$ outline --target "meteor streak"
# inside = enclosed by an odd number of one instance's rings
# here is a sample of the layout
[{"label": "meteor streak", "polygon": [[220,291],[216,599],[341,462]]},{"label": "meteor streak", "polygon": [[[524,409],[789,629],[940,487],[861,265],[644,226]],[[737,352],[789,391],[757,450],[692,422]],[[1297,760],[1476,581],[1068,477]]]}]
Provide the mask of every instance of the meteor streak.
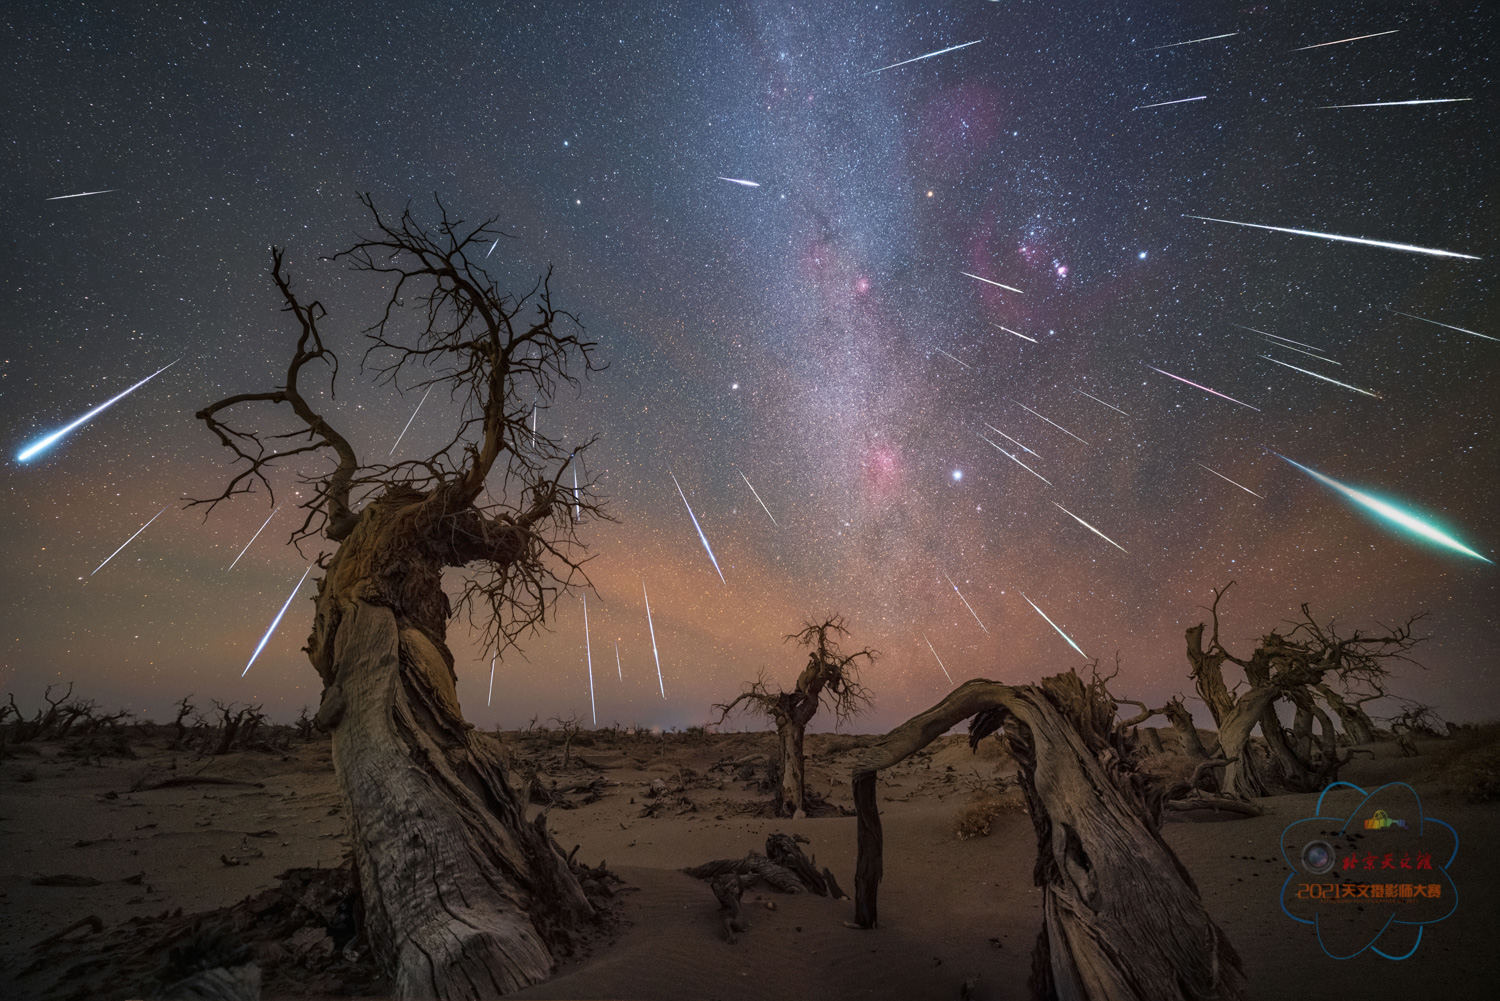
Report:
[{"label": "meteor streak", "polygon": [[997,434],[1012,442],[1023,450],[1041,459],[1040,455],[1015,439],[986,422],[983,422],[986,427]]},{"label": "meteor streak", "polygon": [[591,646],[589,635],[586,594],[582,595],[585,629],[586,647],[591,703],[591,710],[594,725],[597,726],[597,713],[595,700],[594,679],[592,671]]},{"label": "meteor streak", "polygon": [[275,617],[253,653],[242,673],[243,678],[247,673],[277,628],[284,615],[310,572],[314,564],[311,563]]},{"label": "meteor streak", "polygon": [[742,477],[760,505],[773,523],[773,525],[779,529],[779,524],[777,524],[773,516],[753,486],[741,470]]},{"label": "meteor streak", "polygon": [[1396,33],[1400,29],[1395,29],[1386,31],[1322,43],[1300,47],[1288,51],[1293,52],[1304,51],[1312,49],[1351,42]]},{"label": "meteor streak", "polygon": [[1230,324],[1240,329],[1250,331],[1265,337],[1295,345],[1315,351],[1321,352],[1326,350],[1303,342],[1298,342],[1278,335],[1235,323]]},{"label": "meteor streak", "polygon": [[951,684],[953,680],[929,639],[922,633],[923,638],[932,653],[949,682]]},{"label": "meteor streak", "polygon": [[982,630],[988,635],[988,629],[984,625],[970,605],[949,576],[945,573],[945,577],[968,609],[971,613]]},{"label": "meteor streak", "polygon": [[580,521],[581,517],[579,501],[579,491],[577,479],[576,465],[573,470],[573,477],[574,481],[573,492],[575,500],[575,522]]},{"label": "meteor streak", "polygon": [[393,455],[395,450],[414,420],[431,391],[433,386],[429,385],[424,395],[393,445],[388,455]]},{"label": "meteor streak", "polygon": [[991,322],[991,325],[996,327],[1021,339],[1026,340],[1032,343],[1040,343],[1033,338],[995,323]]},{"label": "meteor streak", "polygon": [[873,70],[867,72],[863,75],[870,75],[901,66],[931,58],[981,43],[984,39],[980,39],[953,46]]},{"label": "meteor streak", "polygon": [[964,367],[966,369],[971,369],[971,367],[946,351],[940,348],[935,348],[934,350]]},{"label": "meteor streak", "polygon": [[1053,500],[1054,505],[1094,533],[1121,551],[1129,553],[1124,548],[1093,526],[1059,504]]},{"label": "meteor streak", "polygon": [[717,179],[738,185],[752,188],[756,188],[760,187],[760,183],[747,180],[720,176]]},{"label": "meteor streak", "polygon": [[1334,360],[1312,352],[1273,341],[1270,346],[1281,349],[1293,351],[1332,365],[1342,367],[1341,363]]},{"label": "meteor streak", "polygon": [[257,538],[279,510],[281,505],[277,506],[260,527],[226,570],[226,574],[233,569],[240,559]]},{"label": "meteor streak", "polygon": [[493,690],[493,684],[496,660],[498,655],[492,656],[492,661],[487,698],[487,707],[491,705]]},{"label": "meteor streak", "polygon": [[1087,655],[1078,646],[1074,641],[1033,602],[1023,592],[1019,592],[1022,596],[1055,631],[1076,651],[1087,659]]},{"label": "meteor streak", "polygon": [[89,575],[91,577],[101,569],[121,551],[127,546],[138,536],[171,505],[167,505],[144,524],[116,550]]},{"label": "meteor streak", "polygon": [[1258,498],[1265,499],[1264,496],[1227,477],[1196,460],[1192,460],[1197,464],[1214,475]]},{"label": "meteor streak", "polygon": [[659,686],[663,699],[665,699],[664,686],[655,636],[649,603],[649,596],[646,592],[646,588],[643,579],[643,593],[648,621],[648,628],[652,639],[653,653],[658,674]]},{"label": "meteor streak", "polygon": [[1184,217],[1290,234],[1309,236],[1335,241],[1352,243],[1433,256],[1480,260],[1477,256],[1444,250],[1390,242],[1290,228],[1279,227],[1184,214]]},{"label": "meteor streak", "polygon": [[1150,104],[1133,108],[1132,110],[1142,110],[1183,103],[1199,101],[1206,99],[1206,95],[1192,97]]},{"label": "meteor streak", "polygon": [[1446,548],[1465,554],[1488,563],[1494,562],[1464,545],[1416,513],[1407,511],[1364,492],[1346,485],[1284,456],[1273,452],[1286,461],[1370,512],[1410,532]]},{"label": "meteor streak", "polygon": [[623,681],[623,671],[621,666],[618,648],[618,640],[615,643],[615,649],[617,664],[617,672],[619,680]]},{"label": "meteor streak", "polygon": [[1422,99],[1361,103],[1325,106],[1320,106],[1318,110],[1391,106],[1404,106],[1469,102],[1474,98],[1443,98],[1441,99]]},{"label": "meteor streak", "polygon": [[966,276],[994,286],[1021,294],[1025,294],[1021,290],[980,276],[965,272],[959,272]]},{"label": "meteor streak", "polygon": [[1093,395],[1081,390],[1074,391],[1117,412],[1125,416],[1131,416],[1119,408],[1112,405]]},{"label": "meteor streak", "polygon": [[485,256],[487,260],[490,255],[491,255],[498,245],[498,238],[496,238],[491,247]]},{"label": "meteor streak", "polygon": [[690,506],[680,485],[676,480],[675,475],[670,473],[677,487],[700,538],[717,572],[721,578],[721,582],[727,585],[713,552]]},{"label": "meteor streak", "polygon": [[1084,444],[1088,445],[1089,443],[1070,431],[1055,422],[1052,421],[1024,404],[1020,404],[1019,401],[1014,401],[1031,413],[1057,428],[1072,437]]},{"label": "meteor streak", "polygon": [[1224,34],[1194,39],[1176,43],[1172,43],[1148,48],[1142,51],[1153,51],[1166,48],[1232,37],[1240,33],[1238,32]]},{"label": "meteor streak", "polygon": [[1148,364],[1147,367],[1159,373],[1209,393],[1259,412],[1261,409],[1222,393],[1160,369]]},{"label": "meteor streak", "polygon": [[89,411],[69,424],[30,445],[17,455],[17,461],[25,462],[52,445],[69,433],[84,424],[177,363],[178,359],[141,380],[115,396]]},{"label": "meteor streak", "polygon": [[995,443],[981,434],[980,438],[990,444],[1028,472],[1040,479],[1050,487],[1052,484],[1046,478],[1042,476],[1015,456],[999,446]]},{"label": "meteor streak", "polygon": [[1304,369],[1265,355],[1259,356],[1264,359],[1321,380],[1376,399],[1384,399],[1380,394],[1350,385],[1309,370]]},{"label": "meteor streak", "polygon": [[111,193],[120,189],[103,189],[105,190],[83,192],[79,193],[60,196],[55,196],[44,199],[49,201],[56,200],[61,200],[92,196],[107,193]]},{"label": "meteor streak", "polygon": [[1470,330],[1442,323],[1425,318],[1394,310],[1388,311],[1404,316],[1459,332],[1461,332],[1492,341],[1500,341],[1500,338],[1495,337]]}]

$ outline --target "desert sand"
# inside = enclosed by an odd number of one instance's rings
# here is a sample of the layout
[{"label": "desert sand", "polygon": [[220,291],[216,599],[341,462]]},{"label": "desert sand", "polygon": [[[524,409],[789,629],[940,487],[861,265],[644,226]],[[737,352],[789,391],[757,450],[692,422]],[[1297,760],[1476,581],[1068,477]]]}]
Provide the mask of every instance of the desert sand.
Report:
[{"label": "desert sand", "polygon": [[[584,731],[565,749],[559,732],[500,733],[521,776],[536,772],[535,798],[552,800],[548,823],[562,846],[615,873],[613,914],[548,981],[513,996],[526,998],[757,999],[774,997],[956,999],[965,985],[975,999],[1025,998],[1041,897],[1031,880],[1036,841],[1013,780],[1015,767],[992,739],[972,753],[963,735],[952,735],[882,776],[880,791],[886,842],[880,928],[851,929],[852,902],[755,886],[743,895],[749,930],[727,945],[720,911],[708,884],[682,873],[684,867],[765,850],[766,835],[779,831],[807,838],[804,848],[852,894],[856,842],[848,773],[869,737],[810,734],[808,786],[827,800],[819,815],[797,820],[766,816],[759,755],[773,754],[772,734],[640,734]],[[0,994],[7,998],[126,998],[142,992],[113,958],[90,950],[110,940],[157,944],[194,913],[227,907],[273,888],[286,870],[337,868],[347,852],[345,820],[326,738],[286,739],[284,747],[215,755],[177,748],[166,727],[134,730],[127,757],[79,757],[65,740],[6,747],[0,771]],[[1453,741],[1425,740],[1418,758],[1402,758],[1393,742],[1380,742],[1345,768],[1342,778],[1368,787],[1399,779],[1414,784],[1428,813],[1453,824],[1462,842],[1451,873],[1461,901],[1453,917],[1431,928],[1415,956],[1399,963],[1367,954],[1344,962],[1325,957],[1311,933],[1282,914],[1277,899],[1287,870],[1276,849],[1282,828],[1312,811],[1312,794],[1260,799],[1265,815],[1246,819],[1175,818],[1162,829],[1243,960],[1253,998],[1485,998],[1500,977],[1500,912],[1492,896],[1500,886],[1500,863],[1489,846],[1500,829],[1500,806],[1443,792],[1442,765]],[[276,945],[258,944],[256,956],[282,973],[267,979],[267,996],[381,996],[384,986],[356,945],[334,957],[334,941],[315,928]],[[144,786],[187,776],[244,784]],[[84,924],[49,946],[36,945],[90,916],[104,929]],[[152,968],[158,957],[132,956],[136,969]]]}]

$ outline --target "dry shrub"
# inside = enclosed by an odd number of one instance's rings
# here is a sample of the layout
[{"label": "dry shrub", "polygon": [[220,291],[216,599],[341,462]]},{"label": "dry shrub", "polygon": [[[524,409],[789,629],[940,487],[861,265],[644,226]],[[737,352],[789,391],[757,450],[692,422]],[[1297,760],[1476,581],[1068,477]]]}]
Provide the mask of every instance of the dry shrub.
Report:
[{"label": "dry shrub", "polygon": [[1011,806],[1001,794],[993,790],[984,790],[973,794],[966,805],[960,808],[956,815],[956,835],[961,840],[988,835],[995,820]]}]

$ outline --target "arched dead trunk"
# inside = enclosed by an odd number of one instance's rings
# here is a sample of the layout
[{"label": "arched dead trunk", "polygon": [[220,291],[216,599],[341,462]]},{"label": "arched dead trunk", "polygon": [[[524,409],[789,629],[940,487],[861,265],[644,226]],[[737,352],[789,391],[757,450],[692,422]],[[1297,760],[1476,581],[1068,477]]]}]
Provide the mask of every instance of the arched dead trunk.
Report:
[{"label": "arched dead trunk", "polygon": [[1192,764],[1208,759],[1208,752],[1204,747],[1192,716],[1180,699],[1174,698],[1168,702],[1162,711],[1172,724],[1181,744],[1182,752]]},{"label": "arched dead trunk", "polygon": [[1037,835],[1036,881],[1044,890],[1044,922],[1034,961],[1033,995],[1067,1001],[1158,1001],[1243,997],[1243,977],[1236,952],[1206,912],[1192,879],[1157,831],[1156,809],[1133,779],[1114,745],[1079,728],[1080,715],[1070,708],[1083,686],[1074,675],[1060,675],[1037,686],[1012,687],[981,679],[965,682],[932,708],[896,728],[872,748],[852,776],[857,820],[856,921],[865,928],[876,925],[878,886],[883,874],[881,829],[876,800],[877,774],[926,746],[956,724],[979,713],[988,713],[974,737],[1003,725],[1008,746],[1021,767],[1020,776]]},{"label": "arched dead trunk", "polygon": [[1320,684],[1316,689],[1339,718],[1352,744],[1357,745],[1372,743],[1376,739],[1373,722],[1357,702],[1347,701],[1327,684]]}]

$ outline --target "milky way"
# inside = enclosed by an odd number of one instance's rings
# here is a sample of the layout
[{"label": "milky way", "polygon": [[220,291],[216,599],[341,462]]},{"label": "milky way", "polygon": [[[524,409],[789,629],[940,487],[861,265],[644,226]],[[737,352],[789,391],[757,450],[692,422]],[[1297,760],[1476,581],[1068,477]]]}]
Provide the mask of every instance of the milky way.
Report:
[{"label": "milky way", "polygon": [[[278,386],[297,336],[267,276],[270,244],[282,245],[298,292],[322,301],[340,373],[308,370],[317,406],[369,462],[441,448],[461,421],[463,400],[377,383],[359,362],[384,295],[376,279],[324,259],[369,230],[355,193],[430,221],[435,191],[454,213],[510,234],[473,252],[506,288],[525,291],[551,263],[554,300],[579,315],[610,368],[539,408],[535,420],[568,448],[599,438],[581,457],[615,519],[582,526],[594,550],[588,630],[618,647],[617,679],[592,679],[599,723],[692,726],[761,669],[788,685],[805,659],[781,640],[809,616],[847,615],[855,647],[874,647],[872,729],[900,721],[938,698],[952,677],[1022,682],[1120,652],[1116,695],[1155,700],[1190,688],[1182,636],[1222,585],[1225,642],[1238,653],[1305,603],[1353,629],[1431,609],[1422,662],[1396,685],[1459,718],[1500,715],[1495,675],[1500,438],[1497,433],[1496,188],[1489,53],[1497,33],[1484,5],[1388,5],[1369,23],[1317,10],[1189,5],[814,3],[454,6],[436,12],[399,4],[275,15],[262,4],[228,4],[196,17],[25,5],[5,15],[6,168],[0,181],[8,228],[0,383],[8,457],[181,355],[183,360],[25,463],[6,463],[0,578],[7,596],[3,690],[34,701],[49,681],[157,716],[184,693],[262,703],[278,718],[318,701],[319,682],[301,651],[312,617],[305,588],[242,680],[245,658],[321,543],[285,546],[285,514],[224,574],[274,506],[263,490],[217,509],[164,516],[86,586],[78,580],[165,499],[218,493],[229,457],[193,414],[214,399]],[[581,602],[567,599],[540,635],[494,666],[464,617],[451,627],[461,699],[480,726],[590,712],[590,649]],[[1278,452],[1444,526],[1481,560],[1402,530],[1277,458]],[[302,501],[294,472],[323,473],[321,458],[279,473],[277,501]],[[1263,336],[1329,353],[1276,363]],[[1475,101],[1324,111],[1329,106],[1472,96]],[[270,407],[254,416],[272,434],[295,429]]]}]

